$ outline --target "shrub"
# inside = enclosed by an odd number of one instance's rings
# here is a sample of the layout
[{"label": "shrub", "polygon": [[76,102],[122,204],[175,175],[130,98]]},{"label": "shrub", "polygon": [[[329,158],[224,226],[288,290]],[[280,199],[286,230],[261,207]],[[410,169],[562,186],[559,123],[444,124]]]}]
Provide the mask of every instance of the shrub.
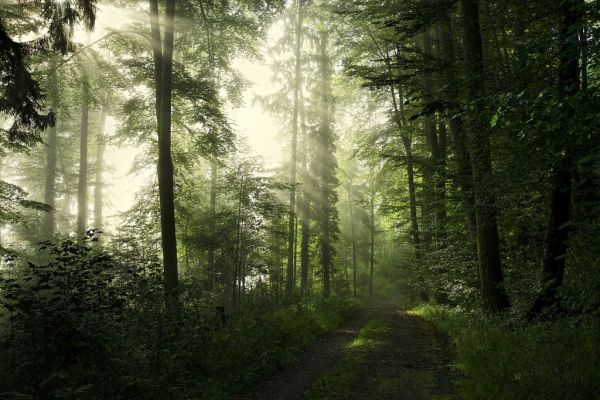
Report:
[{"label": "shrub", "polygon": [[465,374],[460,384],[464,399],[493,399],[497,400],[530,399],[550,400],[599,398],[600,392],[598,385],[600,378],[600,321],[594,318],[557,320],[530,324],[523,324],[514,320],[486,317],[477,312],[466,313],[463,309],[425,305],[412,311],[431,320],[449,333],[455,342],[458,358],[456,366]]}]

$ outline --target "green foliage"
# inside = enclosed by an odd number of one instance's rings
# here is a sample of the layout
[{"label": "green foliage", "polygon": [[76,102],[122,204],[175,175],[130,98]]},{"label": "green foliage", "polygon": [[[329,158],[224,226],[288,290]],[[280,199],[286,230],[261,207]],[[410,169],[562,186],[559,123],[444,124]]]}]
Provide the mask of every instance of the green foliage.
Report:
[{"label": "green foliage", "polygon": [[271,312],[260,308],[249,308],[240,312],[226,329],[220,332],[216,332],[210,341],[211,345],[204,357],[204,361],[211,377],[221,386],[223,391],[231,391],[231,387],[240,388],[262,377],[267,377],[295,358],[301,350],[325,332],[333,328],[354,314],[356,305],[349,301],[336,298],[328,301],[306,299]]},{"label": "green foliage", "polygon": [[22,214],[24,210],[29,209],[40,211],[49,211],[49,207],[42,203],[26,199],[28,195],[22,188],[4,181],[0,181],[0,224],[13,223],[19,222],[23,218]]},{"label": "green foliage", "polygon": [[[57,398],[78,398],[74,395],[85,386],[94,383],[95,377],[84,374],[79,376],[77,371],[87,364],[106,367],[109,352],[105,338],[110,335],[115,323],[120,319],[125,308],[125,295],[120,284],[112,283],[116,281],[125,282],[131,279],[128,272],[117,270],[117,265],[108,254],[94,247],[91,243],[97,241],[91,231],[82,244],[69,240],[58,243],[44,242],[40,245],[40,258],[47,260],[37,264],[30,262],[22,266],[12,258],[7,259],[0,276],[0,317],[3,321],[0,337],[2,345],[2,357],[0,391],[8,389],[29,388],[41,396],[49,396],[53,391],[66,392]],[[65,394],[74,389],[73,397]],[[68,381],[71,385],[64,387],[63,383]]]},{"label": "green foliage", "polygon": [[600,322],[597,317],[577,317],[526,325],[517,321],[486,316],[478,312],[467,313],[464,309],[425,305],[416,308],[413,312],[435,322],[453,338],[458,355],[456,367],[464,375],[460,382],[461,392],[464,399],[557,399],[596,399],[600,394],[597,383],[600,379],[600,346],[598,340],[600,336]]},{"label": "green foliage", "polygon": [[11,257],[2,266],[0,281],[0,396],[7,399],[30,397],[42,399],[206,399],[226,398],[258,378],[270,374],[293,359],[303,347],[353,314],[355,305],[340,299],[328,301],[302,299],[281,308],[264,305],[245,304],[235,315],[220,314],[192,278],[182,280],[181,313],[175,320],[166,315],[160,265],[157,258],[144,255],[144,250],[132,243],[125,242],[107,251],[101,248],[91,231],[89,237],[79,243],[69,240],[56,243],[45,242],[40,245],[40,262],[23,264]]}]

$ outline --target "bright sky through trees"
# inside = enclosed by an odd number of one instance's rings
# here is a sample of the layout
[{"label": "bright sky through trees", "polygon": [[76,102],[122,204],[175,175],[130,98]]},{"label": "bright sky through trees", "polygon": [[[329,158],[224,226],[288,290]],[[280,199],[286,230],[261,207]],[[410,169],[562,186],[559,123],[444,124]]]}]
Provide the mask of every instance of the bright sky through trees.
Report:
[{"label": "bright sky through trees", "polygon": [[[272,80],[272,73],[267,57],[261,62],[239,58],[234,61],[233,65],[250,83],[249,87],[245,90],[241,107],[228,110],[229,116],[240,137],[244,138],[252,154],[260,156],[263,160],[267,169],[275,166],[280,162],[282,154],[282,141],[278,139],[280,125],[276,119],[264,110],[262,106],[254,102],[255,97],[272,94],[275,90]],[[108,164],[106,178],[109,185],[106,189],[108,202],[106,209],[109,224],[113,227],[118,224],[119,214],[129,209],[134,203],[136,193],[145,182],[155,179],[155,167],[149,166],[143,172],[130,173],[135,158],[141,152],[134,147],[109,145],[105,156]],[[78,35],[81,42],[91,43],[100,39],[113,29],[121,29],[139,15],[134,13],[123,13],[123,9],[101,4],[97,16],[97,29],[90,34],[84,32]],[[282,24],[274,24],[271,28],[267,39],[264,44],[265,49],[282,34]],[[111,118],[106,125],[109,136],[116,127],[116,121]]]}]

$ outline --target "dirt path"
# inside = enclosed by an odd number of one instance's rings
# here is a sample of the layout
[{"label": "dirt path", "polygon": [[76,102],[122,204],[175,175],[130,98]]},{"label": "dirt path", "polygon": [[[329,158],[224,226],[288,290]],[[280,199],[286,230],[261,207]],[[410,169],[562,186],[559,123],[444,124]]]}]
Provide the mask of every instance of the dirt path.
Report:
[{"label": "dirt path", "polygon": [[449,366],[455,358],[448,337],[436,329],[432,324],[418,316],[408,314],[404,311],[383,309],[373,311],[373,317],[354,349],[350,349],[345,362],[338,370],[348,369],[352,379],[335,380],[335,370],[333,384],[329,388],[313,390],[310,399],[428,400],[457,399],[454,383],[456,376]]},{"label": "dirt path", "polygon": [[346,347],[356,336],[358,332],[369,320],[372,313],[370,309],[363,309],[353,318],[327,334],[304,352],[295,363],[270,380],[261,384],[239,398],[241,400],[294,400],[303,399],[305,394],[318,380],[323,373],[334,367],[336,363],[344,356]]},{"label": "dirt path", "polygon": [[453,354],[447,337],[435,329],[433,325],[419,317],[394,308],[383,307],[363,310],[355,318],[327,335],[314,345],[307,349],[294,365],[245,394],[243,399],[270,400],[322,399],[331,400],[343,399],[370,400],[436,400],[456,398],[453,381],[455,377],[449,366],[453,359]]}]

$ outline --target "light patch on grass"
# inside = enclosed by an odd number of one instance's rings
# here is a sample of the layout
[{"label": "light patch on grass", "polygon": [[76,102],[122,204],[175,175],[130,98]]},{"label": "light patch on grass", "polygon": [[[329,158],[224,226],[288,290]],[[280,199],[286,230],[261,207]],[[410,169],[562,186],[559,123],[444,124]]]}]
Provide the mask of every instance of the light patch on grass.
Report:
[{"label": "light patch on grass", "polygon": [[352,382],[359,378],[362,372],[364,362],[370,353],[376,348],[384,344],[381,338],[385,331],[386,327],[383,321],[374,319],[368,322],[359,332],[357,336],[346,348],[347,352],[342,360],[334,370],[324,375],[310,392],[306,398],[309,400],[328,400],[343,399],[347,397],[346,394],[351,387]]}]

